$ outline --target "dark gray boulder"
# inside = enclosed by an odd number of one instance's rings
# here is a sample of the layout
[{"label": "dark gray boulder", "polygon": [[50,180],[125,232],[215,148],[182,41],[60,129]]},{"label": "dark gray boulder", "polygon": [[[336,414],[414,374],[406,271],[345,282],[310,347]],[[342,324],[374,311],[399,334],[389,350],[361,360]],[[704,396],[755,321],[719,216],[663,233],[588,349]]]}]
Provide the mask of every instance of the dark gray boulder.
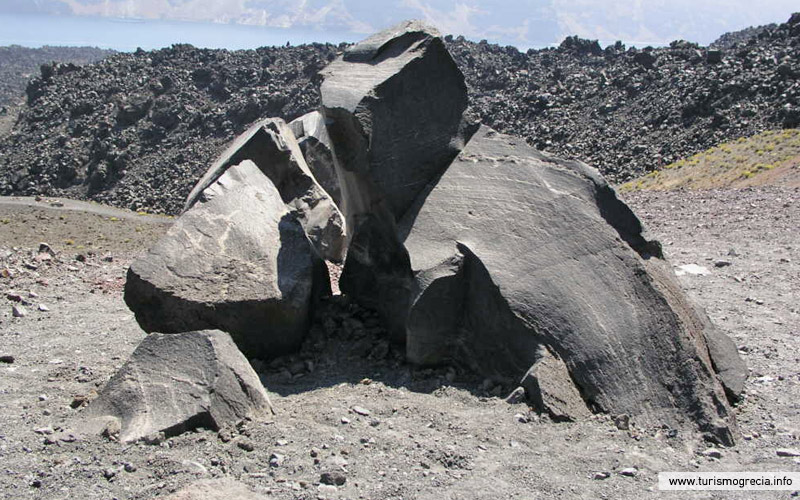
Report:
[{"label": "dark gray boulder", "polygon": [[[405,212],[425,186],[441,174],[463,146],[470,129],[463,116],[467,106],[467,92],[463,76],[452,59],[437,31],[421,22],[404,22],[355,45],[322,71],[322,111],[335,156],[337,173],[342,193],[341,207],[347,219],[349,244],[346,269],[339,282],[342,291],[378,311],[387,323],[394,338],[403,338],[404,332],[396,321],[399,311],[407,311],[407,304],[396,302],[395,287],[409,285],[408,258],[398,239],[394,224]],[[379,280],[392,280],[392,286],[383,286],[369,276],[380,276]],[[399,271],[395,276],[387,266]],[[384,270],[375,273],[376,266]],[[392,289],[390,297],[384,293]]]},{"label": "dark gray boulder", "polygon": [[300,345],[308,328],[310,312],[316,300],[330,290],[326,266],[311,246],[295,214],[287,209],[277,189],[252,161],[247,160],[230,167],[198,195],[194,204],[180,216],[164,237],[130,266],[123,297],[146,332],[175,333],[203,329],[218,329],[228,332],[247,355],[264,359],[291,351]]},{"label": "dark gray boulder", "polygon": [[294,134],[307,165],[319,184],[323,187],[337,205],[341,205],[341,189],[335,167],[331,143],[322,114],[318,111],[314,111],[301,116],[288,124]]},{"label": "dark gray boulder", "polygon": [[81,431],[90,434],[103,433],[117,438],[123,442],[131,442],[162,433],[167,437],[198,427],[216,430],[248,418],[261,421],[271,419],[272,409],[266,392],[257,375],[226,332],[208,330],[175,334],[150,334],[138,346],[129,359],[109,381],[81,415]]},{"label": "dark gray boulder", "polygon": [[691,305],[681,291],[667,263],[660,258],[660,246],[646,240],[638,220],[597,173],[583,164],[554,159],[530,148],[522,141],[482,127],[441,177],[420,195],[398,226],[415,277],[408,300],[406,348],[411,361],[428,364],[455,362],[465,364],[489,377],[517,382],[539,358],[543,345],[563,361],[576,391],[592,410],[636,416],[639,423],[678,425],[690,420],[711,437],[723,443],[732,443],[736,424],[714,370],[705,339],[706,317]]},{"label": "dark gray boulder", "polygon": [[344,219],[336,204],[318,182],[306,162],[292,131],[284,121],[278,118],[268,118],[257,123],[233,141],[214,163],[190,193],[185,206],[186,211],[195,204],[203,191],[217,180],[228,168],[245,160],[251,160],[275,185],[283,201],[294,213],[322,258],[341,263],[346,245]]},{"label": "dark gray boulder", "polygon": [[463,114],[467,107],[467,91],[463,75],[448,52],[438,32],[433,28],[418,21],[407,21],[356,44],[321,72],[324,79],[321,86],[322,110],[339,164],[339,179],[342,184],[344,212],[348,218],[357,214],[374,211],[374,205],[383,205],[398,219],[423,188],[444,170],[463,145],[465,136]]}]

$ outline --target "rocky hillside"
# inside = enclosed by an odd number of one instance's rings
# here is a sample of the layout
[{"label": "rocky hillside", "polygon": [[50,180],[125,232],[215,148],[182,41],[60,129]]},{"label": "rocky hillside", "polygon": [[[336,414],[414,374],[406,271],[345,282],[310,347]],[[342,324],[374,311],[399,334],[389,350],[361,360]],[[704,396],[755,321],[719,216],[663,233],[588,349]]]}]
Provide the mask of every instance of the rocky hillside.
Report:
[{"label": "rocky hillside", "polygon": [[[275,115],[290,120],[319,105],[317,71],[335,57],[342,47],[318,44],[298,47],[264,48],[248,51],[206,50],[185,46],[117,55],[90,66],[49,65],[27,86],[27,104],[12,134],[0,140],[0,194],[45,194],[89,198],[126,208],[173,213],[181,208],[184,197],[224,145],[257,118]],[[538,148],[593,164],[614,181],[625,181],[715,145],[770,129],[796,127],[800,122],[800,13],[786,23],[762,30],[724,49],[709,49],[678,40],[667,47],[637,49],[618,44],[602,49],[596,42],[570,37],[557,48],[527,51],[447,37],[448,46],[467,79],[473,112],[485,123],[503,132],[521,136]]]},{"label": "rocky hillside", "polygon": [[731,49],[740,44],[747,44],[751,39],[756,38],[764,32],[776,29],[778,25],[772,22],[771,24],[746,28],[741,30],[725,33],[709,45],[709,48],[716,49]]},{"label": "rocky hillside", "polygon": [[338,49],[335,45],[314,45],[238,51],[197,49],[185,44],[150,52],[122,53],[85,68],[61,64],[42,67],[42,75],[31,82],[27,89],[28,105],[21,115],[14,131],[0,143],[0,193],[59,193],[71,197],[88,198],[132,209],[174,213],[180,209],[188,192],[224,145],[258,118],[272,116],[293,118],[315,107],[319,99],[317,72],[336,56]]},{"label": "rocky hillside", "polygon": [[558,48],[520,53],[513,49],[489,45],[477,45],[458,39],[451,43],[451,50],[464,71],[470,86],[472,104],[484,122],[501,131],[525,137],[533,146],[568,157],[580,159],[594,165],[613,180],[622,181],[720,143],[771,128],[796,127],[800,121],[800,60],[796,55],[800,49],[800,14],[795,14],[789,21],[729,50],[712,50],[679,40],[664,48],[626,49],[621,43],[602,50],[598,43],[569,37]]},{"label": "rocky hillside", "polygon": [[30,48],[13,45],[0,47],[0,107],[6,106],[24,96],[25,87],[31,78],[38,75],[41,64],[49,64],[55,61],[82,65],[98,61],[113,53],[113,51],[90,47],[58,47],[46,46],[39,48]]}]

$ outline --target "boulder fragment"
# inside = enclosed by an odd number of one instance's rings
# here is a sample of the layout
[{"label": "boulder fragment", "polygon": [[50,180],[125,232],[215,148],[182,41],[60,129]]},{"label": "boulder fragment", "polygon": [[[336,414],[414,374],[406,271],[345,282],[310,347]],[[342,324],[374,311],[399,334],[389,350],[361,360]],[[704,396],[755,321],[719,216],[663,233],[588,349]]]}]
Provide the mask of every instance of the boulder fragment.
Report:
[{"label": "boulder fragment", "polygon": [[407,359],[419,364],[464,364],[491,380],[518,381],[526,372],[533,400],[559,418],[581,418],[591,410],[635,416],[640,424],[681,426],[689,421],[713,439],[731,445],[736,426],[706,343],[707,318],[690,304],[677,285],[657,242],[648,239],[640,222],[596,170],[578,162],[565,161],[542,154],[519,140],[482,127],[476,131],[465,119],[466,93],[463,80],[434,30],[409,21],[355,45],[323,71],[322,110],[331,140],[351,240],[340,282],[342,291],[379,312],[394,341],[405,342]]},{"label": "boulder fragment", "polygon": [[322,114],[318,111],[313,111],[294,120],[289,125],[293,132],[307,164],[310,170],[318,182],[339,207],[341,204],[341,189],[336,171],[330,138],[327,131]]},{"label": "boulder fragment", "polygon": [[331,292],[326,266],[313,249],[295,215],[289,212],[272,182],[250,160],[229,168],[200,194],[194,204],[176,221],[163,238],[132,264],[128,272],[124,298],[142,328],[148,332],[174,333],[203,329],[218,329],[229,332],[246,355],[263,359],[291,351],[300,345],[307,330],[310,312],[316,300],[322,295]]},{"label": "boulder fragment", "polygon": [[704,336],[711,360],[730,402],[737,402],[741,397],[748,374],[748,368],[740,356],[736,345],[732,339],[712,325],[709,320],[709,324],[704,331]]},{"label": "boulder fragment", "polygon": [[547,413],[554,421],[578,421],[591,415],[591,411],[587,407],[570,377],[568,369],[562,360],[555,356],[546,347],[540,346],[538,354],[539,358],[521,380],[521,384],[531,405],[540,413]]},{"label": "boulder fragment", "polygon": [[433,28],[418,21],[408,21],[373,36],[346,50],[343,56],[326,67],[321,73],[324,79],[321,86],[322,110],[339,164],[339,179],[342,184],[344,210],[348,219],[357,214],[373,211],[372,203],[382,203],[397,219],[401,216],[423,188],[443,171],[464,144],[466,123],[463,116],[467,106],[467,91],[463,75],[448,52],[438,32]]},{"label": "boulder fragment", "polygon": [[232,425],[245,418],[260,420],[269,419],[272,411],[268,397],[257,375],[227,333],[216,330],[208,330],[171,334],[150,334],[140,344],[129,359],[111,379],[81,415],[83,433],[100,434],[113,427],[121,442],[131,442],[159,433],[170,436],[198,427],[216,430],[226,425]]},{"label": "boulder fragment", "polygon": [[345,230],[343,217],[333,200],[317,181],[308,166],[291,130],[285,122],[278,118],[268,118],[256,124],[237,138],[214,163],[188,196],[184,211],[190,209],[197,201],[205,189],[216,181],[228,168],[245,160],[250,160],[270,179],[277,189],[283,201],[294,213],[318,252],[323,258],[336,262],[342,262],[345,245]]}]

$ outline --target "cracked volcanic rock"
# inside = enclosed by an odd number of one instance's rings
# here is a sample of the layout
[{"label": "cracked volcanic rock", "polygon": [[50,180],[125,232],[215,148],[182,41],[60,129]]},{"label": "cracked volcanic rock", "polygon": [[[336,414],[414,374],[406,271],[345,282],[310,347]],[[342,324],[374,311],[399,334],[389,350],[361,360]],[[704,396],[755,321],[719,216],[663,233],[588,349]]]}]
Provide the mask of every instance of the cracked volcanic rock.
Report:
[{"label": "cracked volcanic rock", "polygon": [[125,287],[125,300],[144,330],[150,332],[172,333],[211,328],[227,331],[247,355],[264,358],[291,351],[299,346],[307,330],[310,311],[316,299],[330,290],[326,267],[311,246],[298,220],[286,207],[275,187],[253,162],[246,160],[230,168],[199,195],[195,204],[178,219],[163,238],[131,265]]},{"label": "cracked volcanic rock", "polygon": [[345,233],[343,216],[329,195],[316,180],[307,164],[291,130],[284,121],[278,118],[268,118],[256,124],[236,139],[214,163],[188,196],[184,210],[189,210],[207,187],[217,180],[228,168],[245,160],[251,160],[272,182],[278,190],[283,201],[298,219],[320,256],[337,263],[342,260],[345,247]]}]

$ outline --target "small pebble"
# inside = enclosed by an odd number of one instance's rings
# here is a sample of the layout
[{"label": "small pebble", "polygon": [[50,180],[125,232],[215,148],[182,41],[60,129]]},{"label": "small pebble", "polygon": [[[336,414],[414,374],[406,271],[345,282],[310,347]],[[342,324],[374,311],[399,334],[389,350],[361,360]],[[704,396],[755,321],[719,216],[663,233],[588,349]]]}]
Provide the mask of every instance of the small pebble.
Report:
[{"label": "small pebble", "polygon": [[283,454],[273,453],[270,456],[269,461],[269,465],[272,467],[277,467],[283,464],[284,458]]},{"label": "small pebble", "polygon": [[27,316],[27,312],[24,307],[15,305],[13,306],[12,307],[12,316],[17,318],[21,318]]},{"label": "small pebble", "polygon": [[800,457],[800,450],[796,449],[795,449],[783,448],[785,449],[780,449],[776,450],[776,452],[777,456],[782,457]]},{"label": "small pebble", "polygon": [[619,474],[624,476],[633,477],[637,475],[638,471],[636,468],[632,467],[630,468],[626,468],[619,471]]},{"label": "small pebble", "polygon": [[320,479],[320,483],[327,485],[332,485],[339,486],[344,485],[346,481],[346,477],[343,472],[337,471],[326,471],[321,474]]},{"label": "small pebble", "polygon": [[362,407],[358,406],[353,406],[355,407],[352,407],[353,412],[359,415],[364,416],[368,416],[370,415],[370,411]]},{"label": "small pebble", "polygon": [[246,438],[241,439],[237,441],[237,446],[241,449],[245,451],[250,452],[254,451],[255,447],[254,443],[250,440]]},{"label": "small pebble", "polygon": [[594,473],[593,478],[595,480],[603,480],[608,478],[612,475],[611,474],[607,472],[598,472]]},{"label": "small pebble", "polygon": [[625,414],[621,414],[616,416],[615,416],[613,420],[615,425],[618,430],[630,430],[630,419],[629,415]]},{"label": "small pebble", "polygon": [[507,403],[512,404],[519,404],[525,401],[525,391],[523,387],[518,387],[512,391],[505,399]]},{"label": "small pebble", "polygon": [[327,498],[337,494],[337,490],[336,486],[323,484],[318,485],[318,492],[320,496],[317,498]]},{"label": "small pebble", "polygon": [[713,449],[708,449],[702,452],[702,455],[708,458],[718,459],[722,459],[722,454],[719,450],[715,449],[711,448]]},{"label": "small pebble", "polygon": [[2,363],[13,364],[15,361],[15,357],[12,355],[0,355],[0,363]]}]

